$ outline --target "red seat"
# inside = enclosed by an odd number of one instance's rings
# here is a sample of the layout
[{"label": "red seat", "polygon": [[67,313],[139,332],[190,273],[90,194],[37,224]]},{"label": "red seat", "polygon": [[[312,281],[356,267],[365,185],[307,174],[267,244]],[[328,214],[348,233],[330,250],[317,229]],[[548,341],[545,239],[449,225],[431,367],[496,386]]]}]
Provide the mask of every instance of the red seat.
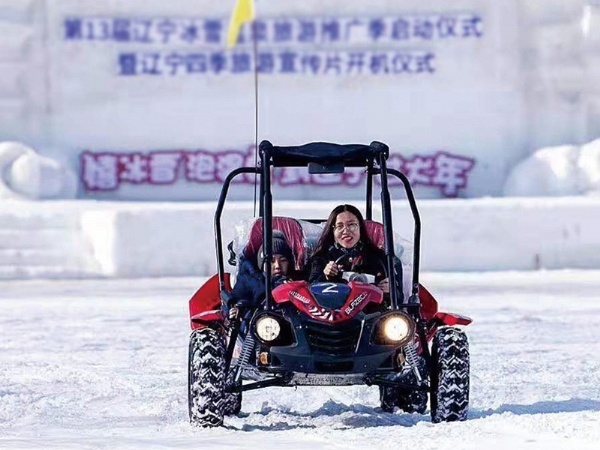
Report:
[{"label": "red seat", "polygon": [[365,220],[365,226],[367,233],[368,238],[379,248],[383,250],[385,249],[385,235],[384,231],[383,224],[370,220]]},{"label": "red seat", "polygon": [[[304,240],[304,235],[300,224],[296,219],[285,217],[273,217],[272,221],[273,229],[280,231],[284,234],[287,243],[290,247],[294,255],[296,270],[300,270],[305,262],[306,256],[306,248]],[[251,261],[255,261],[258,252],[263,242],[263,221],[259,217],[251,227],[249,234],[248,241],[244,250],[244,256]]]}]

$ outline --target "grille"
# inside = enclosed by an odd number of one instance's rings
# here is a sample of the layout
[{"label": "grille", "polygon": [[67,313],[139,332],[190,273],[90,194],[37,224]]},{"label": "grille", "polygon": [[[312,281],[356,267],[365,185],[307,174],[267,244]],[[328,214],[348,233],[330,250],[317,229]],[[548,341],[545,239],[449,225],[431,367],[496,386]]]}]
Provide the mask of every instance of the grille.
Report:
[{"label": "grille", "polygon": [[352,370],[354,365],[353,361],[344,361],[331,363],[319,361],[315,361],[315,367],[316,371],[324,373],[333,373],[348,372]]},{"label": "grille", "polygon": [[352,320],[341,324],[329,324],[320,322],[308,321],[306,327],[307,340],[312,350],[318,352],[333,355],[342,355],[354,352],[360,336],[361,326],[361,322],[356,320]]}]

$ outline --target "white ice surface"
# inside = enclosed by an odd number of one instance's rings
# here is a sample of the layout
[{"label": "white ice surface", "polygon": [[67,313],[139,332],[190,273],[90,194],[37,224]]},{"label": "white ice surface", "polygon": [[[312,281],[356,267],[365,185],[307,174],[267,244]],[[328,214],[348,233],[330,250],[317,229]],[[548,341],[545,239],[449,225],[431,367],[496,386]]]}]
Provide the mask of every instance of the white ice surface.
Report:
[{"label": "white ice surface", "polygon": [[467,422],[432,425],[428,415],[386,414],[378,408],[377,389],[365,387],[321,388],[272,388],[246,393],[240,416],[226,419],[224,428],[208,430],[190,427],[187,416],[187,350],[189,330],[187,300],[202,280],[187,278],[168,279],[53,281],[0,281],[0,449],[9,449],[265,449],[487,449],[597,449],[600,438],[600,272],[593,271],[525,272],[450,274],[424,273],[422,281],[440,301],[441,309],[473,316],[474,322],[468,329],[472,361],[470,417]]}]

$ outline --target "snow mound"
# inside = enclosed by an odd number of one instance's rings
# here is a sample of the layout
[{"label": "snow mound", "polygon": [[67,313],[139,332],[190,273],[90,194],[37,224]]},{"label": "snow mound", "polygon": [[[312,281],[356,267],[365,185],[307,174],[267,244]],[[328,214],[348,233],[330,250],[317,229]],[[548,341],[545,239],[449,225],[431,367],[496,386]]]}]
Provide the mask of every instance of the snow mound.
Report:
[{"label": "snow mound", "polygon": [[558,196],[581,195],[600,195],[600,138],[580,147],[570,145],[542,148],[516,166],[509,175],[504,187],[504,196]]},{"label": "snow mound", "polygon": [[77,181],[75,173],[67,166],[47,157],[42,156],[32,149],[19,142],[2,142],[0,146],[0,199],[18,199],[23,200],[28,199],[32,200],[45,199],[61,199],[74,198],[77,190]]}]

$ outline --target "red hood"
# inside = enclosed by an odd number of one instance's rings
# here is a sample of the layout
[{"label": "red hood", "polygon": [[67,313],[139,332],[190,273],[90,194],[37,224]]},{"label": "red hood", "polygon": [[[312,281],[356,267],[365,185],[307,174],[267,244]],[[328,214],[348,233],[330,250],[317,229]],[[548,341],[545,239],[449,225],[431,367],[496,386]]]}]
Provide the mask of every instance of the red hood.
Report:
[{"label": "red hood", "polygon": [[350,293],[342,307],[338,309],[331,309],[321,306],[314,298],[310,291],[307,281],[296,281],[283,284],[273,290],[273,298],[276,303],[281,304],[288,302],[292,302],[297,308],[316,320],[329,323],[337,323],[349,320],[355,316],[366,307],[369,303],[381,304],[383,300],[383,292],[378,288],[370,284],[353,281],[347,284],[350,288]]}]

